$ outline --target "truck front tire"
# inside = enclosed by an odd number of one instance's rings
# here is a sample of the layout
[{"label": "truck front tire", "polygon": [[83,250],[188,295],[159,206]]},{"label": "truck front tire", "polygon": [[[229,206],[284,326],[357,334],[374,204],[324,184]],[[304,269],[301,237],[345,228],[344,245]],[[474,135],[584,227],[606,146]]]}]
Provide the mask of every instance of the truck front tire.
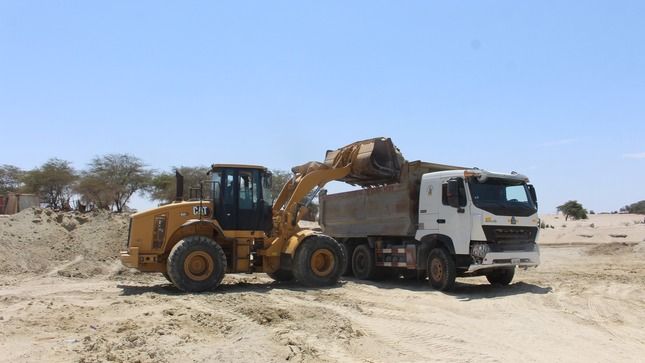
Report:
[{"label": "truck front tire", "polygon": [[443,247],[433,248],[428,257],[427,264],[427,273],[430,285],[431,285],[436,289],[442,291],[448,291],[454,287],[456,276],[456,268],[454,260],[446,248]]},{"label": "truck front tire", "polygon": [[329,286],[337,284],[344,269],[346,263],[343,250],[338,242],[329,236],[323,235],[312,235],[303,240],[297,249],[294,257],[292,273],[297,281],[304,286],[316,287]]},{"label": "truck front tire", "polygon": [[200,292],[212,290],[220,284],[224,277],[227,264],[225,255],[221,247],[216,242],[209,238],[201,236],[191,236],[182,240],[174,246],[169,255],[167,263],[167,272],[171,280],[176,287],[182,291],[187,292]]},{"label": "truck front tire", "polygon": [[508,285],[512,281],[515,271],[515,267],[510,267],[512,268],[498,269],[486,274],[486,277],[490,284]]}]

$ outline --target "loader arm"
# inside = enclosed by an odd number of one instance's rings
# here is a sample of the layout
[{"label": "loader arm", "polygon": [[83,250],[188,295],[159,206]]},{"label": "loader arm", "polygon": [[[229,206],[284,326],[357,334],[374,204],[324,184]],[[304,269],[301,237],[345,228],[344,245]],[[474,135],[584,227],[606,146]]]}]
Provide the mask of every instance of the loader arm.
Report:
[{"label": "loader arm", "polygon": [[274,229],[278,235],[285,235],[285,232],[297,229],[297,224],[304,214],[304,210],[299,210],[300,201],[314,188],[321,188],[330,181],[338,180],[347,176],[351,172],[352,164],[337,168],[330,168],[315,162],[311,162],[302,166],[293,168],[294,177],[287,182],[279,194],[273,207],[273,213]]},{"label": "loader arm", "polygon": [[328,150],[324,163],[311,162],[292,168],[293,178],[287,182],[274,202],[273,209],[274,232],[279,236],[289,235],[298,229],[297,225],[306,210],[301,208],[300,202],[315,186],[319,189],[329,182],[335,180],[365,187],[373,185],[380,185],[398,182],[403,157],[398,149],[393,144],[390,139],[381,137],[356,142],[333,151]]}]

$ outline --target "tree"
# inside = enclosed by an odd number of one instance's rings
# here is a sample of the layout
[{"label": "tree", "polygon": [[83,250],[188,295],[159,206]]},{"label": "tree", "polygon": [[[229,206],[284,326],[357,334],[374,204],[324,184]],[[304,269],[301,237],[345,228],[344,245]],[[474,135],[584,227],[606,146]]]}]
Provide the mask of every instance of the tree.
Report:
[{"label": "tree", "polygon": [[4,165],[0,166],[0,196],[8,192],[17,192],[23,184],[22,180],[24,179],[25,172],[14,165]]},{"label": "tree", "polygon": [[114,209],[119,213],[123,211],[132,195],[137,192],[143,194],[149,189],[153,173],[151,170],[147,169],[145,164],[138,158],[128,154],[111,154],[101,157],[95,157],[88,165],[89,169],[83,174],[78,190],[86,201],[92,201],[97,204],[100,208],[109,209]]},{"label": "tree", "polygon": [[[275,200],[281,191],[288,181],[292,179],[293,174],[286,171],[280,170],[271,170],[272,175],[271,196],[272,200],[276,201]],[[308,215],[304,215],[303,219],[308,220],[314,221],[318,213],[319,209],[319,205],[313,201],[308,206],[309,211]],[[313,192],[313,190],[307,193],[307,194],[300,202],[304,204],[308,200],[310,199]]]},{"label": "tree", "polygon": [[620,212],[626,213],[639,214],[645,214],[645,200],[644,200],[637,202],[624,207],[620,209]]},{"label": "tree", "polygon": [[[150,200],[160,201],[162,205],[172,202],[176,197],[176,182],[175,173],[163,172],[153,176],[149,190],[150,190]],[[208,179],[206,172],[210,169],[204,166],[194,167],[181,166],[173,169],[180,172],[184,177],[184,185],[183,196],[184,200],[190,199],[190,188],[198,188],[201,182]],[[205,191],[210,186],[204,185]]]},{"label": "tree", "polygon": [[74,191],[75,184],[78,179],[78,173],[71,167],[71,163],[57,158],[52,158],[40,167],[30,171],[24,175],[25,190],[31,192],[39,194],[42,202],[52,209],[62,209],[66,210],[71,209],[69,203]]},{"label": "tree", "polygon": [[271,200],[275,201],[284,186],[288,181],[292,179],[292,173],[282,170],[271,170],[272,177],[272,181],[270,189],[271,195]]},{"label": "tree", "polygon": [[570,216],[574,220],[583,219],[587,219],[587,210],[579,203],[575,200],[571,200],[562,205],[557,207],[557,210],[563,213],[565,217],[565,222]]}]

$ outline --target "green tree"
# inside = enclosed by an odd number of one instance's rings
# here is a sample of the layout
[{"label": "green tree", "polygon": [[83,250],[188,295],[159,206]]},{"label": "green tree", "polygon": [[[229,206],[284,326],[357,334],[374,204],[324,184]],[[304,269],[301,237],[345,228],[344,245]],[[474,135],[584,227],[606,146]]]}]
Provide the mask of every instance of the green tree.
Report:
[{"label": "green tree", "polygon": [[[281,170],[271,170],[272,175],[271,196],[272,200],[276,201],[275,200],[281,191],[288,181],[292,179],[293,174],[289,172]],[[313,201],[308,206],[309,211],[309,215],[305,216],[304,215],[304,219],[314,221],[319,211],[319,204]],[[300,202],[304,204],[310,198],[314,191],[312,190],[307,193],[307,194]]]},{"label": "green tree", "polygon": [[17,192],[23,184],[22,180],[24,179],[25,172],[16,166],[10,165],[4,165],[0,166],[0,196],[8,192]]},{"label": "green tree", "polygon": [[637,202],[624,207],[619,210],[622,212],[636,214],[645,214],[645,200],[644,200]]},{"label": "green tree", "polygon": [[[166,204],[175,200],[176,196],[176,178],[174,172],[161,172],[152,177],[150,189],[150,200],[158,201],[162,204]],[[206,174],[209,168],[202,166],[195,167],[181,166],[172,169],[180,172],[184,177],[184,185],[183,196],[184,200],[188,200],[190,197],[190,188],[199,188],[201,182],[208,180],[209,178]],[[209,185],[204,185],[205,190],[208,190]]]},{"label": "green tree", "polygon": [[557,207],[558,212],[562,212],[565,217],[565,222],[570,216],[574,220],[584,219],[588,218],[587,214],[587,210],[579,203],[575,200],[571,200],[562,205]]},{"label": "green tree", "polygon": [[138,158],[128,154],[110,154],[100,157],[95,157],[88,165],[88,169],[83,175],[80,184],[79,192],[83,195],[84,200],[94,202],[101,208],[123,212],[128,202],[134,193],[138,192],[143,195],[149,190],[153,174],[152,170],[147,169],[145,164]]},{"label": "green tree", "polygon": [[78,178],[77,172],[71,167],[71,163],[57,158],[52,158],[40,167],[25,173],[24,177],[25,189],[28,192],[32,192],[40,195],[41,202],[53,209],[57,209],[70,210],[70,200],[74,193],[74,188]]}]

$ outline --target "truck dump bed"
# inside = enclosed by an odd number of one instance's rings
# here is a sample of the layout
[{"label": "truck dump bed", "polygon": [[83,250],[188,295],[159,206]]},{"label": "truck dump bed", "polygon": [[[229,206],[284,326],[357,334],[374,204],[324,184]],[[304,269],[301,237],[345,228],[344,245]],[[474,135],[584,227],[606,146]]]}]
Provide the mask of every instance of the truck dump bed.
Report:
[{"label": "truck dump bed", "polygon": [[418,220],[418,203],[420,182],[422,175],[430,172],[466,169],[461,167],[415,161],[403,163],[401,167],[398,182],[378,187],[367,188],[360,190],[334,194],[320,195],[320,224],[325,234],[339,238],[363,237],[368,236],[414,236],[417,228]]}]

